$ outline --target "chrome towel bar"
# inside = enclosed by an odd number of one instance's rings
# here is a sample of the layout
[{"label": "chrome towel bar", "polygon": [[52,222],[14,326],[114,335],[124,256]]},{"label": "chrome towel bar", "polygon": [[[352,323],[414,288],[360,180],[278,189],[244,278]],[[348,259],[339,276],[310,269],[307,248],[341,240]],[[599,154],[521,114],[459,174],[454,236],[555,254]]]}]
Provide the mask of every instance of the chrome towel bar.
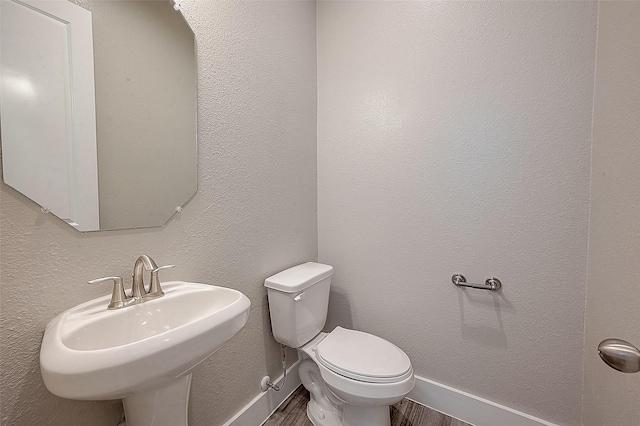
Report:
[{"label": "chrome towel bar", "polygon": [[498,278],[492,277],[486,279],[485,284],[467,283],[466,278],[461,274],[454,274],[452,277],[452,281],[456,286],[463,287],[468,287],[478,289],[486,290],[495,291],[499,290],[502,286],[501,282]]}]

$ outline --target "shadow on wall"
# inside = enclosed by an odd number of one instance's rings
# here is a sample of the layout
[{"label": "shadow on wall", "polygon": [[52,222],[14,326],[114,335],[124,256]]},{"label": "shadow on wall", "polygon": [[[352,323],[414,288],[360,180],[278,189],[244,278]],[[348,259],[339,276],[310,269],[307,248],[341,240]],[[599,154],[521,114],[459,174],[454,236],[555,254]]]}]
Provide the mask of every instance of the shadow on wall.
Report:
[{"label": "shadow on wall", "polygon": [[[494,292],[489,292],[482,290],[478,291],[469,289],[460,289],[458,292],[458,301],[460,312],[461,335],[464,340],[472,340],[486,346],[500,348],[507,348],[508,344],[506,335],[503,324],[502,313],[503,309],[511,312],[515,311],[513,307],[501,290]],[[465,306],[469,306],[476,312],[480,311],[484,317],[485,312],[495,312],[496,318],[496,327],[481,324],[477,321],[471,321],[465,315]]]},{"label": "shadow on wall", "polygon": [[327,322],[323,331],[331,332],[336,326],[341,326],[349,329],[353,329],[353,323],[351,307],[349,300],[346,294],[342,292],[340,288],[335,287],[331,287],[329,301],[329,305]]}]

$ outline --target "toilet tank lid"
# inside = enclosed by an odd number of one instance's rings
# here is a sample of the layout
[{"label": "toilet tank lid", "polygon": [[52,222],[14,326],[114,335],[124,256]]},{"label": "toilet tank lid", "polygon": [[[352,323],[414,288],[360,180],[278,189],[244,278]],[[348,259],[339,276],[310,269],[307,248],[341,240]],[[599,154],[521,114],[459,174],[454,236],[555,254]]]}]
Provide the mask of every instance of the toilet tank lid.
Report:
[{"label": "toilet tank lid", "polygon": [[301,291],[319,282],[333,274],[333,266],[312,262],[308,262],[303,264],[292,267],[276,274],[270,277],[265,280],[265,287],[278,290],[283,292],[292,293]]}]

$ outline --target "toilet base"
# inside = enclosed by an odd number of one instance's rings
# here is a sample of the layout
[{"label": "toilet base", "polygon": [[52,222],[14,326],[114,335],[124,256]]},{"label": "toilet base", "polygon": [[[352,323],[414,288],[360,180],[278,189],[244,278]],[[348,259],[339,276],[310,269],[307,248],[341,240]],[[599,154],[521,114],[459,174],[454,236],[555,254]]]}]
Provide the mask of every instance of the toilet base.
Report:
[{"label": "toilet base", "polygon": [[343,424],[341,418],[334,412],[323,409],[315,400],[311,400],[307,405],[307,417],[310,419],[314,426],[340,426]]},{"label": "toilet base", "polygon": [[374,407],[370,406],[365,407],[361,406],[355,406],[346,404],[344,407],[344,416],[342,419],[334,413],[324,410],[315,401],[311,400],[307,405],[307,416],[315,426],[390,426],[390,411],[388,406],[378,406]]},{"label": "toilet base", "polygon": [[365,407],[361,406],[355,406],[346,404],[344,407],[344,416],[342,419],[334,413],[323,409],[312,399],[307,405],[307,415],[314,426],[390,426],[390,411],[388,406],[375,407],[369,406]]},{"label": "toilet base", "polygon": [[344,402],[340,403],[323,382],[319,368],[310,358],[302,360],[299,366],[299,374],[304,387],[310,392],[310,400],[307,406],[307,416],[315,426],[390,426],[390,410],[388,405],[352,405]]},{"label": "toilet base", "polygon": [[391,426],[389,406],[360,406],[345,404],[343,418],[341,426]]}]

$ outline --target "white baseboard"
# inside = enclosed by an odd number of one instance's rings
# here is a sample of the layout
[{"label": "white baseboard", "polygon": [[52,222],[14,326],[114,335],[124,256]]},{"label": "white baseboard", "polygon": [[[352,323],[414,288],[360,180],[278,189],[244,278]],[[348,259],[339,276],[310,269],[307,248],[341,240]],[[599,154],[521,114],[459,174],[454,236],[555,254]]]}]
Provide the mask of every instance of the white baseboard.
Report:
[{"label": "white baseboard", "polygon": [[[416,375],[416,383],[414,388],[407,398],[411,400],[452,417],[477,426],[559,426],[555,424],[473,395]],[[298,372],[299,360],[287,369],[287,381],[284,388],[279,392],[272,390],[260,393],[232,418],[226,422],[223,426],[258,426],[263,424],[273,413],[301,384]],[[276,382],[277,384],[283,379],[281,375]]]},{"label": "white baseboard", "polygon": [[473,395],[416,375],[416,383],[414,388],[407,398],[418,403],[455,418],[476,426],[557,426],[557,425]]},{"label": "white baseboard", "polygon": [[[299,360],[287,369],[287,378],[285,386],[281,391],[277,392],[273,390],[262,392],[251,401],[244,408],[228,421],[223,426],[255,426],[262,425],[275,411],[301,384],[298,372]],[[282,379],[282,375],[274,382],[279,383]]]}]

